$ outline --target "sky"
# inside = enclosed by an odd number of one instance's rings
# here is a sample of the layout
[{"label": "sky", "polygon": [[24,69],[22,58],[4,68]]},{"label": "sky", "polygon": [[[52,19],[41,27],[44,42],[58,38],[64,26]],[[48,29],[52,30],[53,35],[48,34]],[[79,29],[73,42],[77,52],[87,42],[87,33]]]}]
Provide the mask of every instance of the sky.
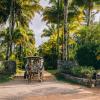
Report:
[{"label": "sky", "polygon": [[[37,47],[43,43],[44,42],[48,40],[48,38],[41,38],[41,35],[43,30],[46,26],[46,23],[42,21],[42,15],[38,14],[36,14],[36,15],[31,21],[29,24],[31,30],[32,29],[33,30],[35,34],[36,46]],[[40,0],[40,4],[44,7],[48,6],[49,5],[48,2],[50,0]],[[99,21],[100,19],[100,13],[98,13],[95,18],[95,21]]]},{"label": "sky", "polygon": [[[43,43],[44,42],[48,40],[47,38],[41,38],[41,34],[43,30],[46,26],[46,23],[42,21],[42,15],[38,14],[36,14],[36,15],[32,20],[29,25],[32,30],[34,31],[35,35],[36,45],[37,47]],[[49,5],[48,2],[48,0],[41,0],[40,3],[44,8],[46,6]]]}]

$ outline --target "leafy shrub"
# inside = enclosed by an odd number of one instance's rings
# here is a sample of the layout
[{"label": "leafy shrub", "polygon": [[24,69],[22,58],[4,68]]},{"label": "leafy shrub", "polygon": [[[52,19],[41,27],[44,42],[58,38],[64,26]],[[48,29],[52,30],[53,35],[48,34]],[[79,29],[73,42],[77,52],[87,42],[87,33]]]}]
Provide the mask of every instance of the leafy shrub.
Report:
[{"label": "leafy shrub", "polygon": [[3,62],[0,62],[0,73],[2,73],[4,71],[5,67]]},{"label": "leafy shrub", "polygon": [[97,69],[100,69],[100,60],[97,59],[97,56],[100,54],[98,53],[97,52],[99,46],[95,44],[91,43],[92,44],[86,44],[81,46],[76,52],[76,58],[79,64],[79,65],[84,66],[93,66]]},{"label": "leafy shrub", "polygon": [[44,58],[44,65],[45,69],[56,69],[57,67],[57,55],[55,54],[47,54],[49,55],[45,55]]},{"label": "leafy shrub", "polygon": [[16,62],[17,68],[23,69],[22,68],[23,62],[17,59],[16,58]]},{"label": "leafy shrub", "polygon": [[87,27],[87,26],[81,28],[79,32],[78,30],[78,35],[76,40],[78,49],[76,52],[76,58],[78,62],[81,66],[93,66],[97,69],[100,69],[100,24],[94,24],[96,25],[91,25]]},{"label": "leafy shrub", "polygon": [[17,68],[16,71],[17,74],[20,74],[25,72],[21,69]]},{"label": "leafy shrub", "polygon": [[76,67],[71,67],[66,69],[66,71],[67,73],[77,77],[82,77],[87,78],[92,77],[95,71],[95,69],[93,67],[89,66],[90,67],[84,66],[78,66]]}]

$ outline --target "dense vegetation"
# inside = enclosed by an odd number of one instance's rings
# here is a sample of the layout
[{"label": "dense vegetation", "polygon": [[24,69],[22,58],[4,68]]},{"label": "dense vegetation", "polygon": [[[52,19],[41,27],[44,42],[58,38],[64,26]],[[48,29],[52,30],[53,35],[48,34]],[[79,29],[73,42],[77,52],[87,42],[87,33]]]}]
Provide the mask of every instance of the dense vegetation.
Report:
[{"label": "dense vegetation", "polygon": [[[40,4],[39,1],[41,0],[0,0],[0,30],[1,28],[0,35],[0,60],[15,60],[20,69],[23,65],[24,61],[24,57],[27,56],[39,55],[44,57],[44,65],[46,69],[51,68],[56,69],[57,67],[57,60],[77,61],[79,65],[78,68],[74,69],[74,68],[70,69],[70,73],[71,73],[77,76],[81,76],[80,74],[88,73],[92,73],[96,69],[100,69],[100,23],[94,21],[95,15],[100,12],[100,2],[97,1],[99,0],[67,0],[63,0],[59,1],[55,0],[49,0],[50,7],[49,5],[45,8],[43,9]],[[38,49],[35,46],[35,35],[33,31],[29,29],[29,23],[34,17],[36,12],[42,12],[43,16],[43,21],[47,22],[47,26],[43,31],[43,32],[41,36],[42,38],[49,37],[48,41],[40,45]],[[88,67],[83,67],[86,66]]]},{"label": "dense vegetation", "polygon": [[76,51],[76,58],[80,65],[85,66],[93,66],[95,67],[93,68],[100,69],[100,57],[99,59],[100,55],[100,38],[99,40],[100,34],[100,24],[96,25],[93,25],[89,27],[84,27],[78,32],[80,35],[77,40],[78,44],[78,49]]},{"label": "dense vegetation", "polygon": [[[93,0],[87,1],[89,0],[84,0],[80,2],[80,0],[69,0],[68,10],[68,14],[67,33],[67,42],[66,40],[67,46],[67,54],[68,58],[70,61],[77,60],[78,64],[82,66],[92,66],[97,69],[100,69],[100,30],[100,26],[99,22],[95,22],[94,19],[95,15],[99,12],[100,9],[98,5],[99,5],[98,1],[97,0]],[[45,28],[42,34],[42,37],[49,37],[49,40],[39,47],[39,49],[40,55],[44,56],[46,63],[45,61],[46,66],[53,66],[53,68],[56,68],[57,60],[58,59],[63,60],[65,54],[64,51],[64,43],[65,39],[64,34],[64,13],[64,5],[63,1],[61,2],[57,2],[54,0],[50,0],[50,2],[51,6],[47,6],[44,10],[43,15],[43,20],[47,22],[47,28]],[[95,9],[96,11],[93,10]]]},{"label": "dense vegetation", "polygon": [[81,66],[79,66],[75,67],[67,68],[65,71],[65,73],[70,74],[77,77],[84,78],[90,78],[94,76],[92,75],[96,72],[94,68],[90,66],[83,66],[85,67]]},{"label": "dense vegetation", "polygon": [[35,38],[34,33],[33,31],[29,29],[29,23],[35,15],[35,13],[39,12],[43,9],[42,8],[39,3],[39,0],[8,0],[0,0],[0,24],[1,28],[0,35],[0,48],[1,46],[0,53],[0,60],[15,60],[17,64],[17,66],[21,67],[23,64],[23,58],[26,56],[32,56],[34,55],[36,51],[35,42]]}]

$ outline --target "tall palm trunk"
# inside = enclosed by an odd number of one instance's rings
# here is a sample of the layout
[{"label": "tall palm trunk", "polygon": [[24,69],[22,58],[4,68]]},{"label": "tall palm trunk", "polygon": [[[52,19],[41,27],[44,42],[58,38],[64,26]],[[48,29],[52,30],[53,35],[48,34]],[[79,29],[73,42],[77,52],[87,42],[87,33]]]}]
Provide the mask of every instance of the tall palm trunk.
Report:
[{"label": "tall palm trunk", "polygon": [[6,56],[6,58],[4,59],[8,60],[9,58],[9,48],[10,46],[8,41],[7,45]]},{"label": "tall palm trunk", "polygon": [[63,60],[67,61],[68,59],[68,25],[67,21],[68,15],[68,0],[64,0],[64,48],[63,52],[64,50],[63,54],[64,52],[63,56]]},{"label": "tall palm trunk", "polygon": [[59,31],[60,21],[59,14],[59,10],[60,0],[58,0],[57,6],[58,12],[58,16],[57,29],[57,34],[58,32],[57,41],[57,49],[58,61],[60,57],[60,56],[59,52],[60,54],[59,49]]},{"label": "tall palm trunk", "polygon": [[12,0],[11,3],[10,11],[9,22],[9,40],[7,46],[6,56],[6,60],[8,60],[12,53],[12,40],[14,39],[12,39],[14,27],[14,22],[15,24],[14,17],[15,14],[14,13],[14,8],[15,0]]},{"label": "tall palm trunk", "polygon": [[15,23],[15,0],[12,0],[11,15],[11,24],[10,31],[11,29],[10,33],[11,31],[11,37],[10,50],[10,56],[12,54],[12,50],[13,42],[13,38],[14,32],[13,34]]},{"label": "tall palm trunk", "polygon": [[23,54],[23,47],[21,43],[19,46],[19,58],[20,60]]},{"label": "tall palm trunk", "polygon": [[88,11],[87,22],[87,26],[90,26],[91,22],[91,9],[93,8],[93,4],[92,0],[89,0],[88,3]]}]

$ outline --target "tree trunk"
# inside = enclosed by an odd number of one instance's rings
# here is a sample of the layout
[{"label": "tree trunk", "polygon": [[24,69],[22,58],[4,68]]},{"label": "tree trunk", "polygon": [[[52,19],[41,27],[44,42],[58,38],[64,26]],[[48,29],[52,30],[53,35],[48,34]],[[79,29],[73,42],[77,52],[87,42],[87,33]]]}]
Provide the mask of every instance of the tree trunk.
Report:
[{"label": "tree trunk", "polygon": [[19,48],[19,53],[21,59],[22,56],[22,45],[20,43]]},{"label": "tree trunk", "polygon": [[91,20],[91,9],[93,6],[93,2],[90,0],[88,2],[88,11],[87,22],[87,26],[90,26]]},{"label": "tree trunk", "polygon": [[63,52],[64,50],[63,54],[64,52],[63,57],[64,55],[63,60],[67,61],[68,59],[68,24],[67,20],[68,16],[68,0],[64,0],[64,48]]},{"label": "tree trunk", "polygon": [[14,13],[15,9],[14,11],[15,1],[13,0],[11,2],[10,14],[9,25],[9,29],[10,41],[9,40],[10,44],[10,50],[9,48],[10,51],[9,52],[11,57],[12,53],[12,49],[13,39],[13,33],[15,22],[15,11]]},{"label": "tree trunk", "polygon": [[13,45],[11,41],[10,44],[10,49],[9,49],[10,51],[9,58],[12,54],[12,47]]},{"label": "tree trunk", "polygon": [[13,15],[13,0],[11,2],[10,12],[9,23],[9,40],[7,44],[6,59],[7,61],[12,53],[12,41],[11,43],[12,39],[12,33],[13,27],[14,27],[12,22],[13,18],[12,19]]},{"label": "tree trunk", "polygon": [[10,55],[11,57],[12,51],[12,46],[11,42],[8,42],[7,45],[6,56],[6,60],[9,60]]},{"label": "tree trunk", "polygon": [[6,58],[4,59],[8,60],[9,58],[9,41],[7,44],[6,54]]},{"label": "tree trunk", "polygon": [[58,10],[58,16],[57,29],[57,34],[58,32],[57,41],[57,49],[58,61],[60,59],[59,48],[59,29],[60,21],[59,14],[59,10],[60,0],[58,0],[57,8]]}]

